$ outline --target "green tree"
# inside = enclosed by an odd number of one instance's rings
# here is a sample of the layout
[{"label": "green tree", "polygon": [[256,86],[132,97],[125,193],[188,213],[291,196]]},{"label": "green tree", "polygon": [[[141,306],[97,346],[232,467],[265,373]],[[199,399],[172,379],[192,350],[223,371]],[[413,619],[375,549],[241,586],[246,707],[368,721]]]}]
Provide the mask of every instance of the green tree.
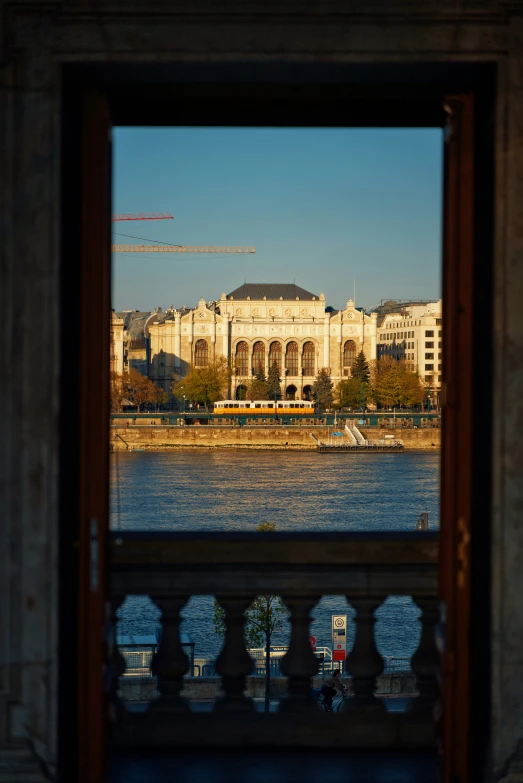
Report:
[{"label": "green tree", "polygon": [[268,395],[267,399],[272,400],[280,400],[282,396],[281,393],[281,382],[280,378],[278,365],[274,362],[269,371],[267,383],[268,390],[267,388]]},{"label": "green tree", "polygon": [[245,394],[245,398],[249,399],[251,402],[255,400],[267,400],[268,388],[267,382],[256,377],[255,377],[247,383],[247,390]]},{"label": "green tree", "polygon": [[370,379],[370,370],[369,365],[362,349],[360,351],[353,363],[351,369],[351,378],[359,380],[365,383],[369,383]]},{"label": "green tree", "polygon": [[424,388],[421,383],[418,374],[407,369],[406,368],[402,378],[400,390],[399,402],[400,406],[410,407],[417,404],[420,404],[424,398],[425,392]]},{"label": "green tree", "polygon": [[327,368],[323,368],[319,370],[312,388],[312,398],[319,403],[320,408],[326,409],[332,406],[334,397],[333,390],[333,383],[330,376],[330,370]]},{"label": "green tree", "polygon": [[[279,597],[275,596],[262,595],[256,597],[245,613],[246,622],[244,629],[244,637],[246,645],[249,648],[265,646],[265,712],[269,712],[270,706],[270,684],[271,680],[270,663],[270,654],[271,640],[275,632],[282,629],[289,612]],[[226,629],[225,612],[216,600],[214,606],[214,625],[216,633],[223,638]],[[275,524],[270,522],[263,522],[256,527],[257,532],[274,532],[276,528]]]},{"label": "green tree", "polygon": [[337,387],[338,406],[342,408],[358,408],[365,405],[366,400],[370,397],[371,391],[369,384],[364,382],[359,378],[352,377],[345,380],[340,381]]},{"label": "green tree", "polygon": [[404,361],[397,361],[391,358],[385,358],[377,361],[373,383],[373,395],[375,400],[379,405],[387,407],[408,407],[420,402],[423,397],[423,389],[418,375],[410,370]]},{"label": "green tree", "polygon": [[190,367],[186,376],[181,379],[173,375],[172,392],[177,399],[184,397],[204,406],[208,409],[217,401],[225,398],[231,378],[231,371],[226,357],[220,356],[204,367]]},{"label": "green tree", "polygon": [[159,387],[156,388],[158,388],[157,399],[157,405],[161,407],[161,406],[166,404],[168,403],[171,396],[168,392]]}]

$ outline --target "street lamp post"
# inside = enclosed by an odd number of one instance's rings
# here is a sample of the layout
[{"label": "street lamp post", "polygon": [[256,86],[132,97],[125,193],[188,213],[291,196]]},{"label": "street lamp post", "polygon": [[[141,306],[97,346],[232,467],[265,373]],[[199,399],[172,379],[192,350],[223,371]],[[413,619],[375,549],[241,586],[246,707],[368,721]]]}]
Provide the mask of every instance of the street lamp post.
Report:
[{"label": "street lamp post", "polygon": [[185,411],[186,397],[184,393],[183,398],[183,413],[185,416]]}]

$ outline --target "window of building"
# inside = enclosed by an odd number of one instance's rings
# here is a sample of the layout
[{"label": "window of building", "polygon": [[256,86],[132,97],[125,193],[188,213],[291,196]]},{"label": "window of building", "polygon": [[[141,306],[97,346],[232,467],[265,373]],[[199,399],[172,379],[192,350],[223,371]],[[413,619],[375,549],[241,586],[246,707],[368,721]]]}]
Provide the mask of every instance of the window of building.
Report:
[{"label": "window of building", "polygon": [[196,342],[195,347],[195,355],[194,362],[195,366],[204,367],[208,365],[208,345],[207,340],[201,339]]},{"label": "window of building", "polygon": [[303,393],[302,391],[303,399],[309,402],[312,398],[312,387],[308,385],[307,385],[303,387]]},{"label": "window of building", "polygon": [[432,353],[425,353],[425,360],[433,360],[434,358],[434,354]]},{"label": "window of building", "polygon": [[349,340],[345,342],[344,348],[343,363],[344,368],[352,367],[352,365],[356,357],[356,344],[353,340]]},{"label": "window of building", "polygon": [[425,364],[425,371],[433,371],[434,369],[434,365],[432,364]]},{"label": "window of building", "polygon": [[425,342],[425,348],[434,348],[434,342]]},{"label": "window of building", "polygon": [[313,342],[306,342],[303,347],[302,363],[304,376],[315,376],[315,350]]},{"label": "window of building", "polygon": [[277,365],[279,373],[281,376],[282,362],[282,345],[278,342],[274,342],[270,344],[269,353],[269,369],[275,364]]},{"label": "window of building", "polygon": [[265,345],[259,341],[254,344],[253,349],[253,368],[254,374],[265,371]]},{"label": "window of building", "polygon": [[[441,325],[442,323],[442,318],[436,318],[436,325]],[[441,332],[440,333],[441,335]]]},{"label": "window of building", "polygon": [[438,369],[441,373],[442,369],[442,364],[439,364],[438,367]]},{"label": "window of building", "polygon": [[298,376],[298,346],[296,342],[290,342],[286,348],[286,353],[285,366],[287,371],[290,376]]},{"label": "window of building", "polygon": [[242,376],[248,376],[248,344],[244,341],[242,341],[237,344],[236,351],[236,369],[237,375]]},{"label": "window of building", "polygon": [[425,337],[434,337],[434,330],[425,330]]},{"label": "window of building", "polygon": [[294,400],[296,399],[297,387],[293,385],[289,385],[286,390],[286,394],[285,396],[286,400]]}]

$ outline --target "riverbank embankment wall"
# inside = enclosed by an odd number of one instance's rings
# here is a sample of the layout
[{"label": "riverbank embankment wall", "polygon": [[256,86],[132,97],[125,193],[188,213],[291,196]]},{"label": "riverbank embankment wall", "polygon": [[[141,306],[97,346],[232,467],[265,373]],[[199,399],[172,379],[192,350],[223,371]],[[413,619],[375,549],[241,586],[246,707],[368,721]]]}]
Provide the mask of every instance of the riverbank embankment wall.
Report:
[{"label": "riverbank embankment wall", "polygon": [[[113,426],[110,433],[112,450],[122,451],[140,449],[164,451],[182,448],[209,448],[303,450],[314,450],[318,447],[315,439],[327,442],[331,436],[333,427],[311,426],[222,426],[207,425],[173,426],[141,425]],[[435,428],[419,429],[386,429],[369,427],[360,429],[364,437],[373,443],[380,440],[391,441],[390,435],[403,443],[405,450],[424,450],[435,451],[440,448],[440,430]]]}]

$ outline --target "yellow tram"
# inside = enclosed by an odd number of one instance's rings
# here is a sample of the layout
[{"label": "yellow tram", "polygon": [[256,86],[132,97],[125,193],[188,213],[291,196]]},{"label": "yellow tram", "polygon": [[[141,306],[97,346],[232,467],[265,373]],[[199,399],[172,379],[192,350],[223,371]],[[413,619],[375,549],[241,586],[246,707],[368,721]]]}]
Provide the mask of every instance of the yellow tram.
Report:
[{"label": "yellow tram", "polygon": [[243,400],[223,400],[214,403],[214,415],[226,416],[229,415],[258,415],[272,416],[276,415],[309,416],[314,415],[314,403],[310,401],[300,400],[283,400],[277,401],[257,400],[253,401]]}]

